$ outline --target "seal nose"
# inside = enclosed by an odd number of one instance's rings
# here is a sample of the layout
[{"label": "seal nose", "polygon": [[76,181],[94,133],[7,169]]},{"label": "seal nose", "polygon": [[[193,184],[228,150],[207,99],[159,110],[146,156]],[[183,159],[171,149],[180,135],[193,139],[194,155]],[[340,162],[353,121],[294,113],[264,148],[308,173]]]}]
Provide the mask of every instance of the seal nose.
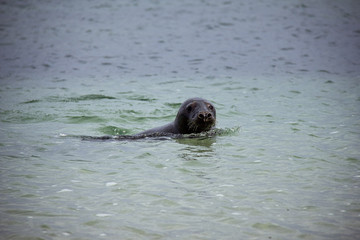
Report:
[{"label": "seal nose", "polygon": [[211,118],[212,116],[213,115],[209,112],[201,112],[198,114],[198,118],[204,121],[205,121]]}]

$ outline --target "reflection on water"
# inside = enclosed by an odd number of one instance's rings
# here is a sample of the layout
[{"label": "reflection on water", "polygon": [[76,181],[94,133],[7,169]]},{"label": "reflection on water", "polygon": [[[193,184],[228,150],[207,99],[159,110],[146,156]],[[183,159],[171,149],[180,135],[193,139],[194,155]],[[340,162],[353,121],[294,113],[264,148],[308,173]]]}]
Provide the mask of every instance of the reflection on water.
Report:
[{"label": "reflection on water", "polygon": [[200,146],[204,147],[209,148],[216,142],[216,138],[212,137],[207,137],[205,138],[181,138],[176,140],[178,143],[191,146]]}]

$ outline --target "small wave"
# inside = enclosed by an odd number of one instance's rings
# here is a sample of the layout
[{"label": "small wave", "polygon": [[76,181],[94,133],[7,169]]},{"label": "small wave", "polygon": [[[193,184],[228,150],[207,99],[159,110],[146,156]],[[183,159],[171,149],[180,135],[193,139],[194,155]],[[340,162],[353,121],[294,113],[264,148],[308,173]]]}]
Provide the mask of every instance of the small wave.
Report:
[{"label": "small wave", "polygon": [[57,96],[52,96],[47,98],[46,100],[50,102],[71,102],[90,101],[95,100],[112,99],[116,99],[115,97],[103,95],[101,94],[86,94],[88,95],[84,95],[76,97],[71,97],[65,98]]},{"label": "small wave", "polygon": [[39,112],[29,113],[18,110],[3,110],[5,111],[0,111],[1,116],[2,114],[1,122],[16,123],[23,123],[21,124],[34,123],[47,122],[52,121],[58,118],[58,116],[54,114],[48,114]]},{"label": "small wave", "polygon": [[38,99],[32,99],[34,100],[24,101],[26,102],[22,102],[19,104],[27,104],[38,103],[42,101]]},{"label": "small wave", "polygon": [[149,102],[153,102],[157,100],[154,98],[150,98],[146,96],[140,95],[133,95],[126,98],[130,100],[142,101]]},{"label": "small wave", "polygon": [[90,123],[104,122],[105,120],[103,118],[96,116],[67,116],[68,122],[71,123],[75,124]]},{"label": "small wave", "polygon": [[71,101],[75,101],[75,102],[79,101],[94,100],[111,99],[116,99],[115,97],[109,96],[98,94],[87,94],[89,95],[85,95],[73,98],[68,98],[67,100]]}]

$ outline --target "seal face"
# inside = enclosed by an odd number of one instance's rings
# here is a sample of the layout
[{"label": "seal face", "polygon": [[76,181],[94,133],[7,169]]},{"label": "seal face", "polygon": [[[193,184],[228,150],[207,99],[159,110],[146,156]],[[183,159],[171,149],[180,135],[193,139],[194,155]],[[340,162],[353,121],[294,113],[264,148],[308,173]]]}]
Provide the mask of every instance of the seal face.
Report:
[{"label": "seal face", "polygon": [[174,122],[175,127],[178,129],[180,134],[201,133],[199,132],[209,131],[215,125],[216,119],[216,111],[214,106],[208,101],[204,99],[198,98],[192,98],[185,101],[181,106],[179,110],[176,118]]},{"label": "seal face", "polygon": [[198,133],[211,130],[215,126],[216,120],[216,112],[215,108],[212,103],[207,100],[200,98],[191,98],[182,103],[175,119],[173,122],[163,126],[155,128],[142,132],[136,135],[145,135],[158,133],[159,134],[183,134]]}]

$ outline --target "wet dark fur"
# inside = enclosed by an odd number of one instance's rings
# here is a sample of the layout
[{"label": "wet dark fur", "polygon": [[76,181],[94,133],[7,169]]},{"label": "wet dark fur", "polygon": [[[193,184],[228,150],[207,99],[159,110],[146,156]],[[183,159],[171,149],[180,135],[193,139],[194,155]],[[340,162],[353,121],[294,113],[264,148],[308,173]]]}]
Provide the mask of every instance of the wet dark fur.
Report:
[{"label": "wet dark fur", "polygon": [[156,134],[184,134],[199,133],[211,130],[215,126],[216,120],[216,111],[214,106],[207,100],[200,98],[190,98],[181,105],[176,117],[174,121],[166,125],[147,130],[137,134],[134,136]]}]

